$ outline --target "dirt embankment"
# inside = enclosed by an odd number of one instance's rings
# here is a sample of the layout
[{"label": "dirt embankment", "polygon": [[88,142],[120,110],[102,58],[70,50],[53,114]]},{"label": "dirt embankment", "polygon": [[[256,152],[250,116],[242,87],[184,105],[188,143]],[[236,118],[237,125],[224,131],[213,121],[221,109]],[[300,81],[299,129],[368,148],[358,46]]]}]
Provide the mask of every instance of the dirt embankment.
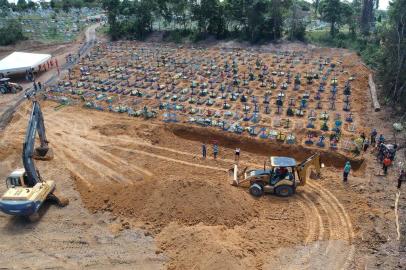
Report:
[{"label": "dirt embankment", "polygon": [[222,147],[234,149],[234,148],[238,147],[243,151],[255,154],[263,155],[267,156],[271,155],[276,156],[289,156],[294,158],[299,161],[302,161],[313,154],[317,151],[320,152],[322,162],[327,166],[331,167],[342,168],[347,160],[350,160],[353,168],[355,170],[361,169],[364,161],[362,158],[350,158],[340,153],[329,150],[325,150],[321,149],[315,150],[299,145],[291,145],[280,143],[276,141],[264,140],[242,136],[230,133],[226,133],[222,131],[213,128],[191,127],[189,125],[179,124],[171,124],[168,127],[174,134],[182,138],[195,141],[206,142],[217,140]]},{"label": "dirt embankment", "polygon": [[241,191],[232,192],[231,187],[221,184],[212,184],[205,181],[181,179],[177,180],[169,179],[165,176],[161,178],[156,178],[129,185],[115,184],[99,185],[90,190],[78,182],[85,203],[91,209],[95,211],[99,210],[112,212],[114,214],[126,217],[132,217],[152,225],[153,229],[158,229],[174,221],[187,225],[194,225],[200,223],[208,225],[223,225],[231,227],[245,223],[259,214],[252,206],[252,200],[240,194]]}]

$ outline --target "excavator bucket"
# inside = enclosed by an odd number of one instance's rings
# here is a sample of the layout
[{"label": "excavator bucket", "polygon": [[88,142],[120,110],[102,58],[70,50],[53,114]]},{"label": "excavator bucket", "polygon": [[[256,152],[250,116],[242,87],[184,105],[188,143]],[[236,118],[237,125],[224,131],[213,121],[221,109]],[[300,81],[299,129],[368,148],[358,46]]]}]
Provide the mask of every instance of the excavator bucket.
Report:
[{"label": "excavator bucket", "polygon": [[45,161],[52,160],[54,157],[53,150],[50,148],[46,148],[36,147],[33,156],[34,159],[39,160],[47,160]]}]

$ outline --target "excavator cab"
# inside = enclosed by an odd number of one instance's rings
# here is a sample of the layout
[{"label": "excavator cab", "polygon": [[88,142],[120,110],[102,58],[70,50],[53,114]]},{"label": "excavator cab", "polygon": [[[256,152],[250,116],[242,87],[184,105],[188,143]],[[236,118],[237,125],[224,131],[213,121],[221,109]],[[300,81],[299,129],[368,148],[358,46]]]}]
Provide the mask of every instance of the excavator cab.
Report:
[{"label": "excavator cab", "polygon": [[25,186],[24,176],[24,174],[26,179],[25,170],[23,169],[18,169],[14,171],[6,178],[6,184],[7,188],[23,186]]},{"label": "excavator cab", "polygon": [[[22,169],[17,169],[12,172],[6,179],[6,184],[7,188],[18,187],[31,187],[35,185],[37,183],[30,183],[29,179],[26,173],[24,168],[20,168]],[[39,175],[39,173],[37,170],[37,174]]]}]

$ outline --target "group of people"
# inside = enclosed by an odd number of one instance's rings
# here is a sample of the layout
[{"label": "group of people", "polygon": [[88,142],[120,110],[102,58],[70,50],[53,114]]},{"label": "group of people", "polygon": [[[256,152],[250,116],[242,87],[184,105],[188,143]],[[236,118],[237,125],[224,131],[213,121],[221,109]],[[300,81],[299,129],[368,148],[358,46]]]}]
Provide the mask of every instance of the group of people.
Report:
[{"label": "group of people", "polygon": [[[212,142],[213,154],[213,158],[216,160],[219,152],[219,145],[217,140],[215,140]],[[207,155],[207,148],[206,143],[203,143],[202,146],[202,158],[205,159],[206,159]],[[235,161],[238,162],[240,157],[240,152],[241,152],[240,148],[236,148],[235,151]]]},{"label": "group of people", "polygon": [[33,88],[35,92],[42,90],[43,86],[40,81],[36,82],[35,83],[35,79],[33,83]]},{"label": "group of people", "polygon": [[[378,160],[382,163],[384,175],[387,175],[388,169],[391,165],[396,155],[397,148],[397,144],[385,145],[385,139],[382,133],[377,139],[377,133],[376,129],[373,129],[370,135],[370,140],[367,139],[364,132],[359,136],[363,141],[363,150],[366,151],[370,145],[378,149]],[[343,181],[346,182],[348,181],[348,177],[352,169],[350,161],[346,161],[343,171]],[[402,169],[399,176],[397,186],[398,190],[401,188],[402,182],[406,182],[406,170]],[[212,143],[213,154],[213,158],[216,159],[219,153],[219,146],[218,141],[214,140]],[[202,158],[206,160],[207,154],[207,148],[206,143],[202,143]],[[235,148],[235,162],[239,162],[241,149],[240,148]]]},{"label": "group of people", "polygon": [[25,79],[28,81],[35,81],[34,69],[33,68],[29,68],[31,69],[26,70],[25,75]]},{"label": "group of people", "polygon": [[[396,144],[385,144],[385,139],[383,134],[378,135],[377,129],[373,129],[370,134],[370,139],[369,141],[364,132],[360,136],[360,140],[362,140],[362,147],[364,152],[366,152],[370,145],[371,146],[378,150],[377,156],[377,160],[382,164],[383,174],[386,176],[388,172],[388,169],[392,164],[395,158],[398,147]],[[345,164],[343,171],[343,181],[346,182],[348,181],[348,177],[351,170],[351,164],[349,160]],[[397,188],[400,189],[402,182],[406,181],[406,171],[403,169],[401,169],[400,174],[398,180]]]},{"label": "group of people", "polygon": [[[214,159],[218,159],[217,158],[219,152],[219,148],[218,143],[217,141],[213,141],[213,155]],[[203,143],[202,146],[202,155],[203,159],[206,159],[207,155],[207,148],[206,143]]]}]

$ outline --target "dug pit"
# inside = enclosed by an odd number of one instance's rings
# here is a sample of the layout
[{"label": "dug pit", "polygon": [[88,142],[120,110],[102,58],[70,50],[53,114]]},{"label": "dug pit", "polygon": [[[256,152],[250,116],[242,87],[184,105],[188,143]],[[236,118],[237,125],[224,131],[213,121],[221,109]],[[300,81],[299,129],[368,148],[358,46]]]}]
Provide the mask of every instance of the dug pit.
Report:
[{"label": "dug pit", "polygon": [[300,145],[292,145],[280,143],[275,140],[264,140],[256,138],[247,137],[221,131],[214,128],[193,127],[192,129],[189,125],[181,124],[170,124],[167,128],[177,136],[184,139],[209,143],[215,141],[217,141],[220,146],[232,149],[239,148],[243,151],[256,155],[269,156],[287,156],[292,157],[299,161],[303,161],[304,160],[316,152],[320,153],[321,160],[326,166],[340,168],[344,167],[346,161],[350,161],[354,171],[362,170],[364,159],[351,157],[351,154],[345,155],[339,152],[337,152],[320,148],[319,149],[307,147]]}]

